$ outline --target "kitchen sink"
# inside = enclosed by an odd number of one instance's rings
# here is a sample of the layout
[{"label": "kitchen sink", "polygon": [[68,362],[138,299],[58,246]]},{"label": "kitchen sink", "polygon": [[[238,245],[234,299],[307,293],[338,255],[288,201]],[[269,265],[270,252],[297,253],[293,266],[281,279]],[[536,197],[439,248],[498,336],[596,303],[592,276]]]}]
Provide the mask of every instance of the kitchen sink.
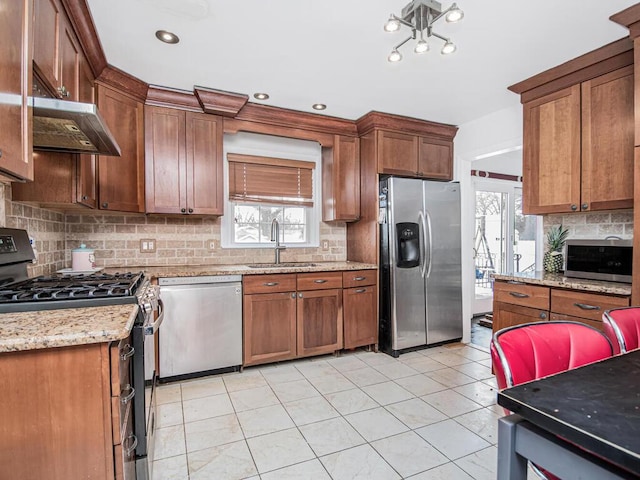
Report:
[{"label": "kitchen sink", "polygon": [[281,263],[277,264],[273,263],[255,264],[248,265],[249,268],[285,268],[308,267],[313,267],[318,265],[314,263],[302,263],[290,262],[288,263]]}]

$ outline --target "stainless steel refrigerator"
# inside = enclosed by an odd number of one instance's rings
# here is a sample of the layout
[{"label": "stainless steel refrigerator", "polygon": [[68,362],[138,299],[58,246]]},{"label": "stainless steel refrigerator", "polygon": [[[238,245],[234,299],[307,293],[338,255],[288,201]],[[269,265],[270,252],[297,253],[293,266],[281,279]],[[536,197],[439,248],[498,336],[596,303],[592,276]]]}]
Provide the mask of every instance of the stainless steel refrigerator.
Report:
[{"label": "stainless steel refrigerator", "polygon": [[421,347],[459,340],[462,336],[462,313],[460,207],[460,187],[458,182],[441,182],[393,177],[387,177],[380,180],[380,297],[379,346],[381,350],[396,357],[401,353]]}]

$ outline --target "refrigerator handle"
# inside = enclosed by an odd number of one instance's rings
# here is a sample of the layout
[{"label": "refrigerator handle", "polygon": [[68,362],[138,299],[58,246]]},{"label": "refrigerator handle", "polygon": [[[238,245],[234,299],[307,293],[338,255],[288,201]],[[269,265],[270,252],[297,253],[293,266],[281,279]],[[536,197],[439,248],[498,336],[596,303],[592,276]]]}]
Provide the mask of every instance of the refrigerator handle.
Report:
[{"label": "refrigerator handle", "polygon": [[[425,272],[427,268],[427,263],[425,258],[427,247],[424,241],[421,244],[421,258],[422,264],[420,272],[421,277],[425,278]],[[424,213],[421,211],[419,211],[419,220],[422,227],[423,233],[426,240],[427,231],[427,227]]]},{"label": "refrigerator handle", "polygon": [[426,269],[426,278],[430,278],[430,275],[432,267],[432,232],[431,217],[428,211],[425,208],[425,214],[422,218],[426,217],[426,221],[428,229],[429,230],[425,229],[425,231],[428,231],[428,265]]}]

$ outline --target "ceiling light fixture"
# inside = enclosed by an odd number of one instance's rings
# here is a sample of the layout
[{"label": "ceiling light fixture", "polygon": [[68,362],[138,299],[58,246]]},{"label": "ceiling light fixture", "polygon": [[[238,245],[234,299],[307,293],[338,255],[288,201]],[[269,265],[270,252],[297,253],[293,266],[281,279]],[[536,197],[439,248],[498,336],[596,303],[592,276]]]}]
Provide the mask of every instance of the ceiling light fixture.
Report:
[{"label": "ceiling light fixture", "polygon": [[318,103],[312,105],[312,108],[316,110],[324,110],[328,107],[324,104]]},{"label": "ceiling light fixture", "polygon": [[156,38],[165,43],[172,44],[177,44],[180,40],[178,36],[171,32],[163,30],[159,30],[155,32],[155,34]]},{"label": "ceiling light fixture", "polygon": [[253,95],[255,99],[262,100],[266,100],[270,98],[270,96],[266,93],[256,93]]},{"label": "ceiling light fixture", "polygon": [[388,32],[397,32],[403,24],[411,29],[411,35],[394,47],[388,58],[388,62],[398,62],[403,59],[398,49],[410,40],[420,37],[413,51],[418,54],[429,52],[429,45],[424,37],[435,37],[445,42],[440,54],[446,55],[456,51],[456,45],[449,39],[433,31],[433,24],[444,17],[447,23],[454,23],[460,21],[465,15],[455,2],[448,9],[443,9],[441,4],[434,0],[413,0],[403,8],[400,16],[391,14],[383,29]]}]

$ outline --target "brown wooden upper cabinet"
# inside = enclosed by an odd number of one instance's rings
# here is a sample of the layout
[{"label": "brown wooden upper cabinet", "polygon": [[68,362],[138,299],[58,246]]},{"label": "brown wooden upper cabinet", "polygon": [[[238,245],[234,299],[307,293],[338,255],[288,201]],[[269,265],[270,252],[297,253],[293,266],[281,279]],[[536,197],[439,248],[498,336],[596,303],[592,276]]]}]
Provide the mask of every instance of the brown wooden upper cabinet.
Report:
[{"label": "brown wooden upper cabinet", "polygon": [[445,140],[391,131],[380,130],[376,132],[377,138],[378,160],[378,173],[441,180],[452,180],[453,152],[453,142]]},{"label": "brown wooden upper cabinet", "polygon": [[146,184],[146,213],[219,215],[223,215],[222,119],[217,116],[163,107],[145,106]]},{"label": "brown wooden upper cabinet", "polygon": [[144,105],[134,98],[117,90],[102,84],[97,85],[97,103],[102,116],[108,127],[121,149],[121,156],[98,155],[98,179],[99,209],[127,212],[144,212],[145,203],[144,174]]},{"label": "brown wooden upper cabinet", "polygon": [[634,102],[634,85],[633,66],[631,65],[524,103],[523,185],[524,195],[523,211],[528,214],[537,214],[632,208],[633,204]]},{"label": "brown wooden upper cabinet", "polygon": [[82,54],[70,23],[59,0],[35,0],[33,17],[34,43],[33,59],[36,72],[48,85],[53,93],[61,99],[77,101],[79,97],[79,58]]},{"label": "brown wooden upper cabinet", "polygon": [[10,101],[0,102],[0,169],[0,180],[29,180],[33,179],[32,146],[32,139],[30,127],[31,111],[26,101],[31,92],[31,38],[23,20],[31,15],[31,0],[2,1],[2,13],[0,17],[0,90]]},{"label": "brown wooden upper cabinet", "polygon": [[334,145],[332,149],[328,148],[323,149],[322,177],[323,181],[323,221],[327,222],[336,221],[357,221],[360,217],[360,138],[336,135],[334,139]]}]

